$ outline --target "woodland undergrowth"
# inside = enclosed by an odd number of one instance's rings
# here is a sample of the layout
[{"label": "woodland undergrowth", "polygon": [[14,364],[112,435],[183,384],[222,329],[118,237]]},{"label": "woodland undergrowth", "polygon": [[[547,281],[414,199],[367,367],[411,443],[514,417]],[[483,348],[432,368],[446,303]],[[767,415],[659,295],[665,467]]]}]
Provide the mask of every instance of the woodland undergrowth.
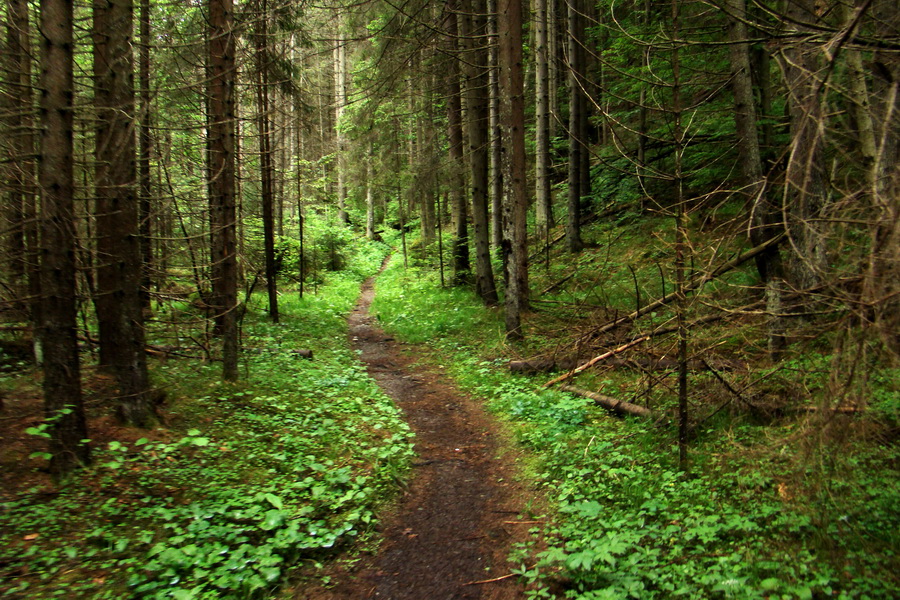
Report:
[{"label": "woodland undergrowth", "polygon": [[[387,249],[381,244],[359,244],[347,249],[345,270],[325,274],[317,294],[283,293],[281,325],[272,325],[263,312],[263,299],[252,298],[243,325],[244,356],[240,383],[221,384],[219,364],[192,358],[170,358],[151,365],[155,384],[168,394],[160,426],[148,431],[132,431],[124,438],[92,443],[95,463],[59,488],[39,479],[31,488],[4,496],[0,521],[0,596],[11,598],[165,598],[188,599],[257,598],[273,596],[293,568],[326,560],[338,548],[371,532],[377,507],[390,497],[407,474],[411,453],[411,432],[392,403],[366,373],[348,344],[345,318],[358,296],[360,280],[376,272]],[[171,319],[174,312],[198,321],[184,306],[157,306],[158,319]],[[305,360],[296,351],[313,350],[314,360]],[[187,336],[191,330],[187,321],[175,329]],[[28,430],[29,435],[42,436],[40,424]],[[30,457],[39,470],[42,457]],[[3,384],[23,386],[7,377]]]},{"label": "woodland undergrowth", "polygon": [[[707,598],[896,598],[900,592],[898,574],[900,481],[896,440],[897,373],[886,367],[875,369],[867,413],[835,414],[826,421],[814,410],[828,391],[833,348],[829,337],[797,341],[780,365],[767,362],[759,322],[752,312],[691,330],[693,347],[703,348],[707,362],[725,365],[718,370],[697,370],[690,373],[691,425],[689,472],[679,466],[673,372],[647,372],[621,364],[616,368],[595,367],[578,377],[577,385],[653,408],[653,420],[614,417],[587,399],[542,386],[552,375],[512,375],[506,362],[538,354],[583,353],[621,341],[621,332],[599,341],[587,335],[595,326],[629,310],[668,289],[662,267],[668,247],[634,243],[644,232],[630,223],[595,225],[590,234],[602,243],[572,259],[555,256],[549,268],[534,264],[532,280],[536,311],[529,316],[526,342],[511,347],[504,342],[500,309],[485,308],[469,292],[441,287],[430,265],[407,268],[396,258],[379,279],[374,309],[385,329],[405,340],[426,343],[434,350],[429,359],[449,368],[462,388],[481,398],[507,425],[532,459],[524,475],[549,502],[548,524],[533,527],[533,541],[516,548],[511,557],[513,571],[528,585],[528,598],[622,599]],[[754,275],[750,264],[708,287],[688,309],[699,315],[711,303],[728,310],[752,300]],[[664,324],[672,317],[668,308],[635,323],[633,331]],[[660,340],[644,352],[656,358],[672,353],[672,340]],[[540,293],[571,274],[571,278],[551,293]],[[653,222],[642,225],[652,231],[663,227]]]}]

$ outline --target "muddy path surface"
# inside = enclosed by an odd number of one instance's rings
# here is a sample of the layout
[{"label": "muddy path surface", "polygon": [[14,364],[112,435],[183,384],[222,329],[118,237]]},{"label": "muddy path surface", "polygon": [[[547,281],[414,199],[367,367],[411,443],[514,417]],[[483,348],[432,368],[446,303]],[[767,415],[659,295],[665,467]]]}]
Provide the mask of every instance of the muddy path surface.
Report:
[{"label": "muddy path surface", "polygon": [[325,589],[299,591],[295,598],[314,600],[360,599],[401,600],[511,600],[525,597],[521,585],[509,575],[508,550],[515,539],[522,539],[529,525],[520,517],[525,499],[512,471],[513,458],[499,455],[497,427],[475,400],[456,390],[439,368],[416,365],[414,347],[401,344],[384,333],[369,314],[369,306],[375,294],[374,277],[363,284],[359,301],[349,319],[351,341],[371,375],[402,409],[416,436],[417,455],[410,484],[390,514],[383,516],[378,530],[384,540],[378,549],[350,567],[341,568],[334,576],[334,586]]}]

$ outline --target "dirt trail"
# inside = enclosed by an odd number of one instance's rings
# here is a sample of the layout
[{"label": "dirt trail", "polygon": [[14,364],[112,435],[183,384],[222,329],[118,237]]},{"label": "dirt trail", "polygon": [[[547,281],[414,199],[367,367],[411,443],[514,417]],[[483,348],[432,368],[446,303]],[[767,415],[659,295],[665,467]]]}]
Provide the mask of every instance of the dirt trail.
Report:
[{"label": "dirt trail", "polygon": [[360,299],[349,320],[351,340],[371,374],[401,408],[416,435],[416,459],[412,481],[393,513],[384,517],[379,528],[384,540],[375,555],[365,557],[351,570],[336,574],[337,584],[328,590],[305,590],[294,597],[315,600],[361,599],[398,600],[511,600],[525,597],[514,577],[485,582],[508,574],[507,552],[514,538],[520,539],[529,525],[516,523],[523,501],[509,465],[497,456],[496,427],[476,402],[454,388],[440,372],[416,365],[400,343],[385,335],[374,323],[367,310],[374,296],[374,277],[363,284]]}]

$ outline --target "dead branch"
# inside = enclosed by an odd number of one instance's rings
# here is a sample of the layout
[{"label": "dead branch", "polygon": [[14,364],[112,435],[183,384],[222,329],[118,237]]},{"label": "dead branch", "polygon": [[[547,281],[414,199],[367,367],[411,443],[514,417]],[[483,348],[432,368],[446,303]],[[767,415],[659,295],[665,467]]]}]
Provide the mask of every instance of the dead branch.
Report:
[{"label": "dead branch", "polygon": [[543,388],[549,387],[557,383],[564,381],[585,370],[597,363],[631,348],[650,339],[651,335],[643,335],[635,339],[614,349],[604,353],[586,362],[572,370],[544,384]]},{"label": "dead branch", "polygon": [[[779,243],[785,234],[781,234],[739,255],[710,272],[695,278],[684,286],[684,293],[692,292],[700,288],[709,282],[732,270],[761,253],[771,246]],[[627,315],[614,319],[593,332],[595,335],[608,332],[622,324],[630,322],[663,306],[675,300],[677,296],[674,291]]]}]

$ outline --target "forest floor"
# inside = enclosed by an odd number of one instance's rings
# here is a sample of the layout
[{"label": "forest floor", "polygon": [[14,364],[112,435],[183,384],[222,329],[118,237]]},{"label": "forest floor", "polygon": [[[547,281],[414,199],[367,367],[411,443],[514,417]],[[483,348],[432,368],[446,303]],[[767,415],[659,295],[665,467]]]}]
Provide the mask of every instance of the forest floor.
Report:
[{"label": "forest floor", "polygon": [[294,589],[293,598],[308,600],[368,599],[397,600],[510,600],[524,597],[522,586],[509,573],[507,558],[512,544],[525,538],[531,522],[523,517],[527,493],[517,482],[512,452],[503,448],[501,430],[475,399],[457,390],[438,366],[419,364],[413,356],[418,348],[394,340],[380,329],[368,311],[375,294],[375,277],[364,282],[359,300],[348,321],[353,348],[359,351],[369,373],[402,409],[416,436],[417,458],[412,479],[397,503],[383,518],[379,527],[380,546],[364,553],[359,561],[338,561],[332,569],[329,585],[314,589],[307,585]]}]

